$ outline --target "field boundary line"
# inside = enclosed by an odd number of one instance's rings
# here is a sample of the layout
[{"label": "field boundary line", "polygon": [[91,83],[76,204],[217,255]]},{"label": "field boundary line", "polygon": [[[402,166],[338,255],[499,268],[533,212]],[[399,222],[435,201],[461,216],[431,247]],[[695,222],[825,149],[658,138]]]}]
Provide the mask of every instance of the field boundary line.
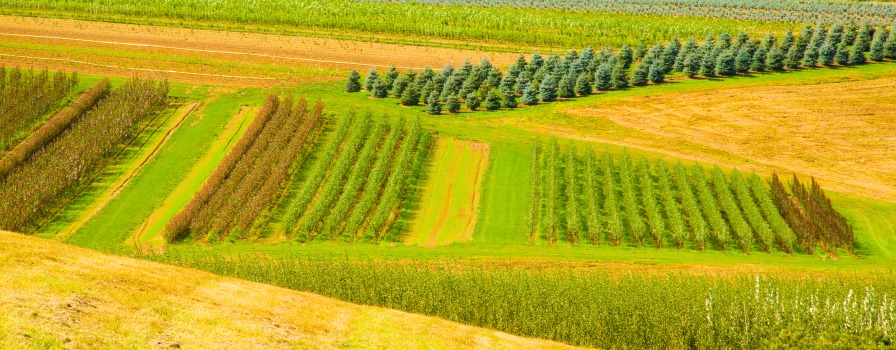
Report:
[{"label": "field boundary line", "polygon": [[[245,52],[187,48],[173,46],[109,41],[52,36],[23,34],[4,33],[0,32],[0,36],[7,36],[43,39],[64,40],[103,44],[141,47],[169,49],[196,52],[248,56],[290,60],[310,62],[336,64],[354,66],[362,66],[380,68],[388,68],[392,66],[386,65],[344,61],[326,60],[275,55],[259,54]],[[416,67],[396,66],[396,68],[421,70],[426,68]],[[440,71],[441,69],[430,68],[436,71]]]},{"label": "field boundary line", "polygon": [[186,72],[171,70],[165,70],[146,68],[135,68],[101,64],[65,58],[55,58],[31,56],[27,56],[4,54],[0,54],[0,57],[7,57],[55,61],[76,63],[105,68],[121,69],[135,71],[142,71],[160,73],[166,73],[190,75],[225,78],[244,79],[273,80],[277,78],[265,77],[236,76],[232,75],[224,75],[205,73]]}]

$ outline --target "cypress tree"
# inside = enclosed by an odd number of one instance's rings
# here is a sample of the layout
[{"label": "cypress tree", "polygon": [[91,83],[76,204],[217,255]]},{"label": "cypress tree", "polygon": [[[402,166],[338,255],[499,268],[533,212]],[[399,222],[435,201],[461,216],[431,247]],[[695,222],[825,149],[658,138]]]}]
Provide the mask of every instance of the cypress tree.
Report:
[{"label": "cypress tree", "polygon": [[871,60],[876,61],[882,61],[884,58],[884,46],[888,33],[887,28],[879,28],[875,33],[871,44],[870,49],[868,56]]},{"label": "cypress tree", "polygon": [[657,61],[652,64],[649,68],[647,77],[649,81],[656,84],[661,84],[664,80],[664,75],[663,73],[664,69],[661,63]]},{"label": "cypress tree", "polygon": [[501,108],[502,103],[500,96],[500,92],[495,89],[491,89],[486,95],[484,102],[484,107],[488,110],[497,110]]},{"label": "cypress tree", "polygon": [[370,91],[368,92],[373,92],[374,87],[379,77],[377,72],[373,69],[371,69],[366,79],[365,84],[365,90]]},{"label": "cypress tree", "polygon": [[389,84],[388,84],[385,76],[381,76],[374,85],[373,90],[373,96],[377,98],[384,98],[388,96],[389,88]]},{"label": "cypress tree", "polygon": [[611,74],[611,83],[614,88],[618,89],[627,88],[628,84],[627,70],[621,64],[617,62],[613,67]]},{"label": "cypress tree", "polygon": [[593,89],[591,85],[591,80],[589,74],[586,72],[582,72],[576,80],[575,87],[575,93],[581,96],[587,96],[591,94]]},{"label": "cypress tree", "polygon": [[883,52],[885,58],[896,59],[896,23],[895,21],[891,28],[887,39],[884,45]]},{"label": "cypress tree", "polygon": [[404,90],[401,96],[401,104],[407,106],[415,106],[419,103],[420,95],[417,85],[412,81]]},{"label": "cypress tree", "polygon": [[517,98],[516,100],[516,95],[511,91],[509,92],[502,92],[501,95],[502,106],[505,108],[516,108],[518,105]]},{"label": "cypress tree", "polygon": [[434,91],[432,91],[427,99],[426,107],[426,111],[428,114],[435,115],[441,114],[442,107],[439,103],[439,95]]},{"label": "cypress tree", "polygon": [[645,85],[648,81],[649,67],[647,63],[642,61],[633,71],[630,83],[634,86],[640,86]]},{"label": "cypress tree", "polygon": [[742,47],[743,48],[739,49],[735,58],[735,68],[736,72],[742,73],[747,72],[750,68],[752,62],[752,58],[747,49]]},{"label": "cypress tree", "polygon": [[777,47],[773,47],[767,56],[765,64],[766,69],[776,71],[782,69],[784,66],[784,58],[785,60],[784,54],[781,49],[782,48]]},{"label": "cypress tree", "polygon": [[620,50],[617,59],[622,65],[625,69],[629,69],[634,59],[634,55],[631,48],[625,43]]},{"label": "cypress tree", "polygon": [[407,76],[401,75],[393,82],[392,89],[393,94],[400,97],[409,84],[409,80],[408,80]]},{"label": "cypress tree", "polygon": [[480,105],[481,103],[476,93],[470,93],[465,99],[466,107],[472,111],[475,111]]},{"label": "cypress tree", "polygon": [[346,92],[359,92],[361,89],[361,81],[360,83],[361,78],[360,74],[356,70],[352,69],[347,80],[344,87]]},{"label": "cypress tree", "polygon": [[527,86],[524,90],[521,97],[520,101],[524,104],[529,105],[537,105],[539,101],[538,99],[536,90],[531,87],[532,86]]},{"label": "cypress tree", "polygon": [[750,69],[756,72],[761,72],[765,70],[766,65],[767,53],[765,47],[759,47],[754,53],[750,65]]},{"label": "cypress tree", "polygon": [[563,75],[558,85],[557,93],[559,98],[569,98],[575,96],[574,87],[574,81],[567,75]]},{"label": "cypress tree", "polygon": [[642,37],[637,44],[634,50],[632,57],[633,60],[637,60],[642,59],[645,54],[647,53],[647,49],[646,38]]},{"label": "cypress tree", "polygon": [[701,59],[697,53],[692,52],[685,58],[683,63],[682,70],[683,74],[688,77],[691,78],[699,73]]},{"label": "cypress tree", "polygon": [[850,54],[848,49],[847,49],[846,45],[841,44],[837,45],[837,49],[834,60],[837,64],[842,65],[849,65],[849,60]]},{"label": "cypress tree", "polygon": [[597,69],[595,73],[595,82],[594,86],[596,90],[603,91],[609,90],[612,86],[611,79],[611,68],[606,64],[601,64]]},{"label": "cypress tree", "polygon": [[453,113],[458,113],[461,107],[460,103],[456,95],[450,94],[452,95],[447,96],[445,105],[445,109],[450,113],[455,114]]},{"label": "cypress tree", "polygon": [[834,61],[837,50],[836,46],[835,46],[828,42],[825,42],[822,46],[819,51],[818,63],[826,66],[830,66]]},{"label": "cypress tree", "polygon": [[539,99],[545,102],[551,102],[557,100],[557,93],[558,85],[556,79],[553,75],[547,75],[541,83],[539,87]]},{"label": "cypress tree", "polygon": [[718,56],[715,69],[715,74],[726,76],[730,76],[736,74],[735,57],[731,50],[726,50]]},{"label": "cypress tree", "polygon": [[665,48],[662,54],[662,65],[663,73],[671,72],[675,66],[675,62],[681,49],[681,43],[677,38],[673,38],[670,42]]}]

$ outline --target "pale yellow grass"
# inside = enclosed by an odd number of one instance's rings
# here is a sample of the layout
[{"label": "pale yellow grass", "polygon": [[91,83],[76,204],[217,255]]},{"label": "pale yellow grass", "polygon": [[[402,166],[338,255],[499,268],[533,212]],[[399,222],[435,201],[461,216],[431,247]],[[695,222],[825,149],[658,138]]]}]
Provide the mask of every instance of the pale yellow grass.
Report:
[{"label": "pale yellow grass", "polygon": [[784,169],[819,178],[825,188],[888,200],[896,200],[896,89],[896,77],[871,80],[795,86],[770,86],[717,89],[649,96],[637,96],[604,103],[600,107],[569,110],[574,122],[588,122],[596,117],[605,118],[624,127],[639,132],[614,141],[621,144],[675,144],[675,156],[719,163],[718,154],[727,154],[747,160],[741,164],[729,164],[740,168],[768,172]]},{"label": "pale yellow grass", "polygon": [[380,308],[356,305],[312,294],[228,278],[193,270],[98,253],[49,240],[0,231],[0,348],[131,349],[167,348],[204,349],[309,349],[352,348],[412,349],[421,348],[449,349],[468,348],[569,348],[564,345],[541,340],[528,339],[433,318]]}]

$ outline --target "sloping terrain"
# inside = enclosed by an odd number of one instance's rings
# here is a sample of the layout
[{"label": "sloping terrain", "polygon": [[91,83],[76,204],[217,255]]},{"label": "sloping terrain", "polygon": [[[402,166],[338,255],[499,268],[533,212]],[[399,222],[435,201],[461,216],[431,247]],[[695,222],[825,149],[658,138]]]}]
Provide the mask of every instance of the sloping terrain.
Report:
[{"label": "sloping terrain", "polygon": [[188,269],[103,254],[47,240],[0,231],[0,338],[0,348],[104,348],[108,349],[161,348],[209,349],[290,348],[445,348],[569,348],[563,345],[540,340],[528,339],[446,321],[392,310],[356,305],[312,294],[228,278]]}]

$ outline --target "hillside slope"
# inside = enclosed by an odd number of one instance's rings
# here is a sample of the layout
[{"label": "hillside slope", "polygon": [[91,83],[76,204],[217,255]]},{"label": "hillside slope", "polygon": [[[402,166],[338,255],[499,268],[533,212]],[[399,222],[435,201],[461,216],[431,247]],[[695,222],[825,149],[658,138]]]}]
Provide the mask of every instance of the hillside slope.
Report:
[{"label": "hillside slope", "polygon": [[310,348],[320,349],[335,348],[568,348],[563,345],[541,340],[528,339],[442,320],[387,309],[355,305],[316,295],[223,277],[193,270],[103,254],[42,239],[0,231],[0,323],[0,348],[185,348],[189,349]]}]

